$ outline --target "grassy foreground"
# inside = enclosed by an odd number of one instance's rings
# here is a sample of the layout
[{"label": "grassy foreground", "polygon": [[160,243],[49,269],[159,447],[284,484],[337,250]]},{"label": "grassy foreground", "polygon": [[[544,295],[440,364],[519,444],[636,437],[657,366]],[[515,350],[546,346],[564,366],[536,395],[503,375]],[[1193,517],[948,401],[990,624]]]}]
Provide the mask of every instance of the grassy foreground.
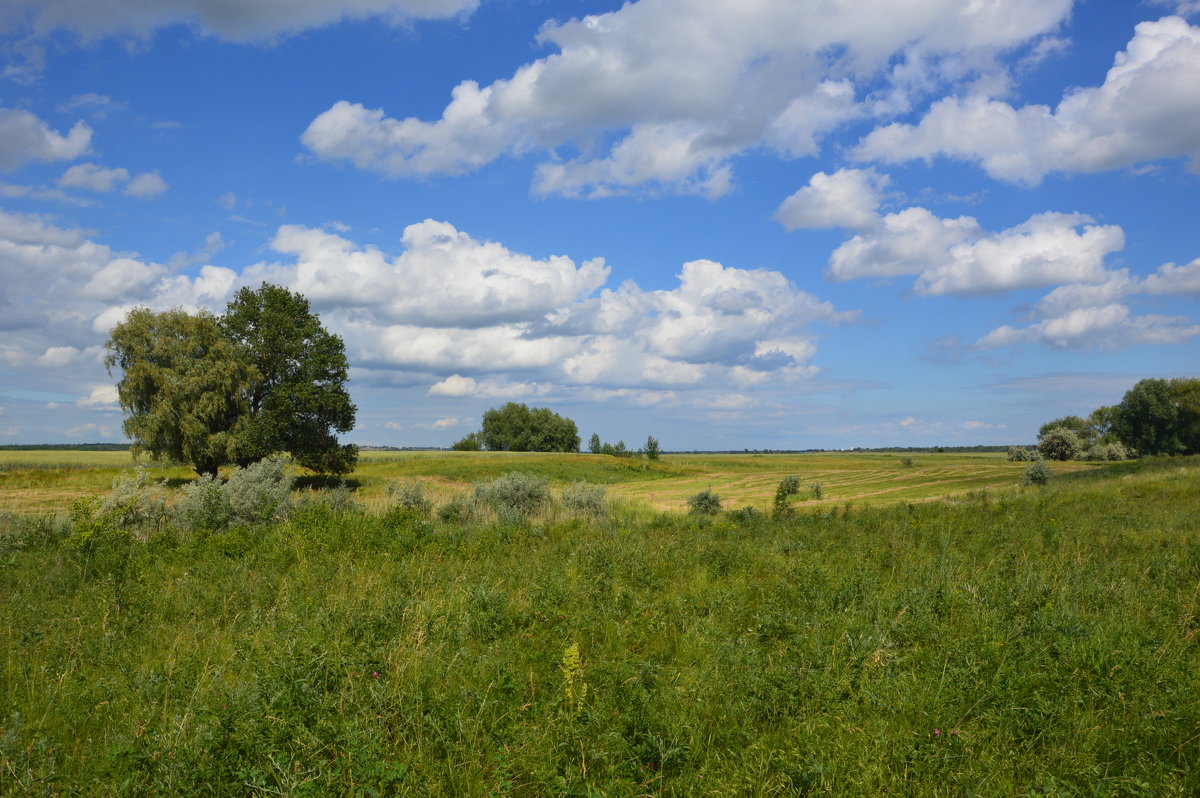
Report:
[{"label": "grassy foreground", "polygon": [[313,501],[285,522],[208,534],[163,530],[144,541],[118,534],[74,538],[64,521],[11,516],[0,523],[0,793],[8,795],[727,795],[1200,795],[1200,535],[1200,463],[1194,460],[1106,467],[1035,490],[977,493],[956,502],[821,508],[781,522],[745,513],[706,522],[675,514],[518,524],[452,523],[401,513],[343,512]]}]

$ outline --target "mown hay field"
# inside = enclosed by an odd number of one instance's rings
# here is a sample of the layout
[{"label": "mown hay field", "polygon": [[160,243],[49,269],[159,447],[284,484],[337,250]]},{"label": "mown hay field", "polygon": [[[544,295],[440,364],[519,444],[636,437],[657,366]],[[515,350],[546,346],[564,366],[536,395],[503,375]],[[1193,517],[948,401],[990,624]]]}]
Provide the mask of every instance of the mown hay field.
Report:
[{"label": "mown hay field", "polygon": [[[346,478],[369,508],[382,506],[389,481],[420,480],[437,500],[446,501],[470,490],[474,482],[516,471],[537,474],[560,486],[577,481],[606,486],[611,497],[654,511],[687,510],[687,498],[707,488],[718,494],[727,508],[752,506],[760,510],[769,510],[776,487],[787,476],[798,476],[806,491],[804,504],[815,507],[842,504],[873,505],[947,497],[974,491],[1010,488],[1018,483],[1026,463],[1008,463],[1003,454],[958,454],[936,453],[907,455],[868,453],[740,454],[675,454],[654,461],[586,454],[427,452],[363,452],[356,471]],[[79,498],[107,489],[115,477],[137,465],[127,452],[7,451],[0,452],[0,512],[40,513],[62,511]],[[143,462],[156,478],[165,478],[176,487],[195,477],[189,468]],[[1094,464],[1073,462],[1053,465],[1058,474],[1096,468]],[[807,492],[812,483],[820,483],[822,496],[818,501]],[[301,480],[301,486],[324,485],[327,480]]]}]

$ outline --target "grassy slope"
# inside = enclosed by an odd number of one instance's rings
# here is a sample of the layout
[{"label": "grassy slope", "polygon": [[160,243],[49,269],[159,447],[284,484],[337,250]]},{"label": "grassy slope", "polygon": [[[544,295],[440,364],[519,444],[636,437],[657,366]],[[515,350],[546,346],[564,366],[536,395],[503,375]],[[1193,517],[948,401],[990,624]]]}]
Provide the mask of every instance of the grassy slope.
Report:
[{"label": "grassy slope", "polygon": [[[82,551],[29,531],[7,538],[0,559],[0,791],[13,795],[88,792],[139,794],[436,795],[1192,795],[1200,793],[1200,621],[1198,617],[1200,476],[1194,461],[1114,466],[1038,490],[974,495],[961,501],[803,513],[791,522],[699,523],[674,515],[648,522],[474,527],[309,511],[284,525],[199,538],[183,533]],[[578,668],[563,667],[574,644],[583,658]]]}]

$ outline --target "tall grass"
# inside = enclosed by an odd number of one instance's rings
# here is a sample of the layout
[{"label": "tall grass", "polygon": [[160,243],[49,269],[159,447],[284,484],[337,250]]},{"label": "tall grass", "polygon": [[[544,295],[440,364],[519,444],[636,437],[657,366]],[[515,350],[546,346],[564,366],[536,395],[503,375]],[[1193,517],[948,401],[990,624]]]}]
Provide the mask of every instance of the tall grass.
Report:
[{"label": "tall grass", "polygon": [[83,538],[67,521],[11,517],[0,521],[0,790],[5,794],[252,795],[1194,795],[1200,792],[1200,592],[1200,476],[1177,461],[1004,493],[976,493],[956,501],[868,508],[824,507],[779,520],[751,512],[697,520],[681,514],[631,515],[619,508],[588,522],[557,510],[541,516],[447,523],[433,514],[344,512],[317,498],[299,503],[286,521],[203,533],[162,526],[130,535],[115,529]]}]

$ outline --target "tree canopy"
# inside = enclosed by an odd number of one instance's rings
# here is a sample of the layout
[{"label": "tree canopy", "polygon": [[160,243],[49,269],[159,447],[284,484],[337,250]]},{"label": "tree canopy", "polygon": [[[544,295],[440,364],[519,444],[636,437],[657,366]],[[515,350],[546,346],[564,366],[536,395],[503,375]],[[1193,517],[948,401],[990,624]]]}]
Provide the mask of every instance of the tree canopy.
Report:
[{"label": "tree canopy", "polygon": [[1142,454],[1200,454],[1200,379],[1148,379],[1140,381],[1129,390],[1115,410],[1112,426],[1113,432],[1122,443]]},{"label": "tree canopy", "polygon": [[522,403],[510,402],[499,408],[492,408],[484,413],[479,438],[483,446],[492,451],[579,452],[581,441],[575,421],[554,413],[548,408],[530,408]]},{"label": "tree canopy", "polygon": [[133,441],[133,452],[190,463],[199,473],[215,473],[218,467],[231,462],[242,466],[287,451],[301,465],[324,473],[346,473],[355,467],[357,447],[339,445],[335,433],[352,430],[356,412],[345,388],[348,367],[341,339],[325,331],[303,296],[265,283],[256,290],[243,287],[229,304],[222,318],[203,310],[193,315],[181,309],[158,312],[136,307],[114,328],[106,346],[106,367],[121,370],[117,397],[125,414],[124,431]]}]

